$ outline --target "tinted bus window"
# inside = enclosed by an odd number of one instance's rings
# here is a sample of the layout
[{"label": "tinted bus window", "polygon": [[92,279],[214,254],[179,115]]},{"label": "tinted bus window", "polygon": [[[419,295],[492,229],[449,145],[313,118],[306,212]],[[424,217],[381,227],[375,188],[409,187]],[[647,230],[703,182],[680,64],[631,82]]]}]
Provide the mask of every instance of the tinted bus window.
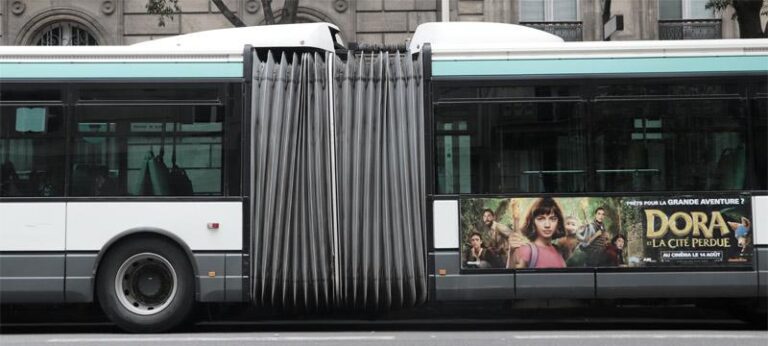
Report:
[{"label": "tinted bus window", "polygon": [[0,106],[0,196],[9,197],[35,197],[62,196],[64,191],[64,184],[65,146],[63,126],[63,106],[48,106],[27,105],[23,106]]},{"label": "tinted bus window", "polygon": [[435,108],[435,122],[437,193],[496,193],[521,192],[576,192],[585,191],[586,159],[586,149],[585,124],[579,102],[526,102],[468,105],[442,105]]},{"label": "tinted bus window", "polygon": [[[753,101],[744,101],[744,83],[734,80],[726,80],[719,84],[702,78],[693,80],[673,81],[654,79],[605,83],[588,81],[581,85],[541,86],[437,86],[436,93],[438,99],[434,109],[436,189],[440,194],[474,194],[558,192],[718,191],[737,190],[755,187],[765,188],[768,169],[762,159],[766,151],[766,100],[759,90]],[[749,186],[752,166],[757,173],[756,186]],[[752,128],[748,130],[747,107],[752,107]],[[748,148],[748,137],[754,138],[755,145]]]},{"label": "tinted bus window", "polygon": [[739,86],[737,82],[719,83],[715,84],[710,81],[698,81],[676,82],[652,80],[650,81],[644,81],[640,80],[632,83],[621,83],[601,84],[596,86],[596,97],[646,96],[688,96],[692,95],[696,96],[709,95],[734,95],[739,93]]},{"label": "tinted bus window", "polygon": [[756,184],[756,188],[764,190],[768,189],[768,164],[766,158],[768,155],[768,95],[765,95],[754,101],[755,105],[752,111],[752,117],[753,139],[754,143],[753,148],[755,160]]},{"label": "tinted bus window", "polygon": [[71,169],[71,194],[75,196],[190,196],[223,195],[223,151],[224,107],[211,105],[170,105],[162,106],[77,106],[74,134],[74,153]]},{"label": "tinted bus window", "polygon": [[447,100],[480,99],[485,101],[507,99],[545,98],[548,97],[568,97],[578,95],[578,85],[559,85],[555,86],[549,85],[520,85],[510,86],[506,85],[504,86],[488,86],[466,87],[459,87],[447,86],[438,88],[437,93],[438,100]]},{"label": "tinted bus window", "polygon": [[746,141],[746,122],[741,101],[702,99],[696,100],[669,99],[656,101],[629,100],[596,102],[593,108],[592,121],[592,159],[595,169],[597,191],[669,191],[732,190],[746,188],[747,165],[745,145]]},{"label": "tinted bus window", "polygon": [[209,87],[203,88],[189,84],[146,86],[139,88],[135,86],[114,86],[110,85],[102,86],[84,86],[78,90],[79,95],[78,100],[83,101],[119,101],[123,100],[138,101],[151,101],[155,100],[162,101],[180,101],[211,102],[218,102],[220,94],[219,89],[215,87]]},{"label": "tinted bus window", "polygon": [[21,85],[10,83],[2,83],[0,86],[0,102],[21,101],[27,102],[32,101],[62,101],[62,93],[59,88],[40,85]]}]

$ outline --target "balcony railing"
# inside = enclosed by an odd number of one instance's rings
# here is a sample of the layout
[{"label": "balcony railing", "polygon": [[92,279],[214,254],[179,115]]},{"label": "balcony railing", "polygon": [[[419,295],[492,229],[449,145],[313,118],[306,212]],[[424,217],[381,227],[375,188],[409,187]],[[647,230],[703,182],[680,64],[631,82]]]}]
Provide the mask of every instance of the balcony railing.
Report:
[{"label": "balcony railing", "polygon": [[685,40],[708,39],[718,39],[722,38],[722,25],[720,19],[685,19],[681,20],[659,20],[659,40]]},{"label": "balcony railing", "polygon": [[541,30],[558,36],[562,38],[566,41],[583,41],[583,26],[582,22],[522,22],[519,24],[523,25]]}]

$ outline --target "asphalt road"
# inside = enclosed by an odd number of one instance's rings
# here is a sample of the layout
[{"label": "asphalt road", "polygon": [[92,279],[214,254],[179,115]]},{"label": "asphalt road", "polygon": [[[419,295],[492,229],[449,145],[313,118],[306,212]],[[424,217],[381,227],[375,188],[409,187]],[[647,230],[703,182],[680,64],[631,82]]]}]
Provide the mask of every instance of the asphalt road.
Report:
[{"label": "asphalt road", "polygon": [[421,310],[372,315],[266,315],[247,309],[218,307],[198,310],[197,322],[173,333],[157,334],[125,334],[107,321],[94,306],[71,306],[3,307],[0,311],[0,345],[185,345],[362,345],[463,345],[482,346],[505,345],[608,345],[612,346],[689,345],[768,345],[768,323],[765,316],[751,316],[747,320],[727,309],[702,308],[688,305],[656,307],[640,306],[588,306],[552,309],[528,308],[511,310],[505,306],[481,306],[467,304],[460,306],[429,307]]},{"label": "asphalt road", "polygon": [[629,346],[676,345],[730,345],[737,344],[741,346],[755,345],[764,346],[768,343],[768,334],[763,331],[692,331],[538,331],[532,332],[510,331],[481,331],[441,332],[427,331],[392,332],[342,332],[338,331],[270,333],[266,332],[234,333],[210,333],[143,335],[105,334],[44,334],[0,335],[0,344],[5,345],[182,345],[188,346],[205,345],[336,345],[395,345],[399,346],[422,345],[480,345],[484,346],[507,345],[615,345]]}]

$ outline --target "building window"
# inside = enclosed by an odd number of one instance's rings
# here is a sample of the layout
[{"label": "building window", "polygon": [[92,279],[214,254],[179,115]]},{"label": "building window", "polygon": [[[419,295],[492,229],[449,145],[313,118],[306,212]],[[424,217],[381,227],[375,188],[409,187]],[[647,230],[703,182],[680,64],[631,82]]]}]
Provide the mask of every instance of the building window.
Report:
[{"label": "building window", "polygon": [[88,29],[78,23],[72,22],[56,22],[42,29],[38,35],[32,41],[33,45],[44,46],[89,46],[98,45],[98,42]]},{"label": "building window", "polygon": [[708,0],[659,0],[659,9],[660,19],[664,20],[687,19],[714,19],[714,11],[710,9],[706,9],[705,6]]},{"label": "building window", "polygon": [[558,36],[562,38],[566,41],[581,41],[583,38],[583,25],[578,19],[578,0],[520,0],[520,24],[544,31]]},{"label": "building window", "polygon": [[578,21],[578,0],[521,0],[520,4],[521,8],[521,22],[563,21]]},{"label": "building window", "polygon": [[722,25],[720,20],[715,18],[715,14],[713,10],[704,8],[709,0],[659,0],[659,39],[664,40],[716,39],[722,38]]}]

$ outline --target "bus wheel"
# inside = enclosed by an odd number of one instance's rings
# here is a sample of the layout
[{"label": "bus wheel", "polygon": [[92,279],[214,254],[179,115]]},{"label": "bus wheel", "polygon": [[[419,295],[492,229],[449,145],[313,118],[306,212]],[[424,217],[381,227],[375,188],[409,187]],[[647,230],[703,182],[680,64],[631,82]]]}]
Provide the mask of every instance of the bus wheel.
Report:
[{"label": "bus wheel", "polygon": [[156,239],[124,242],[108,252],[99,267],[96,286],[98,300],[105,314],[122,329],[132,332],[159,332],[168,330],[179,325],[187,319],[191,313],[194,300],[194,280],[191,266],[184,252],[170,242]]}]

